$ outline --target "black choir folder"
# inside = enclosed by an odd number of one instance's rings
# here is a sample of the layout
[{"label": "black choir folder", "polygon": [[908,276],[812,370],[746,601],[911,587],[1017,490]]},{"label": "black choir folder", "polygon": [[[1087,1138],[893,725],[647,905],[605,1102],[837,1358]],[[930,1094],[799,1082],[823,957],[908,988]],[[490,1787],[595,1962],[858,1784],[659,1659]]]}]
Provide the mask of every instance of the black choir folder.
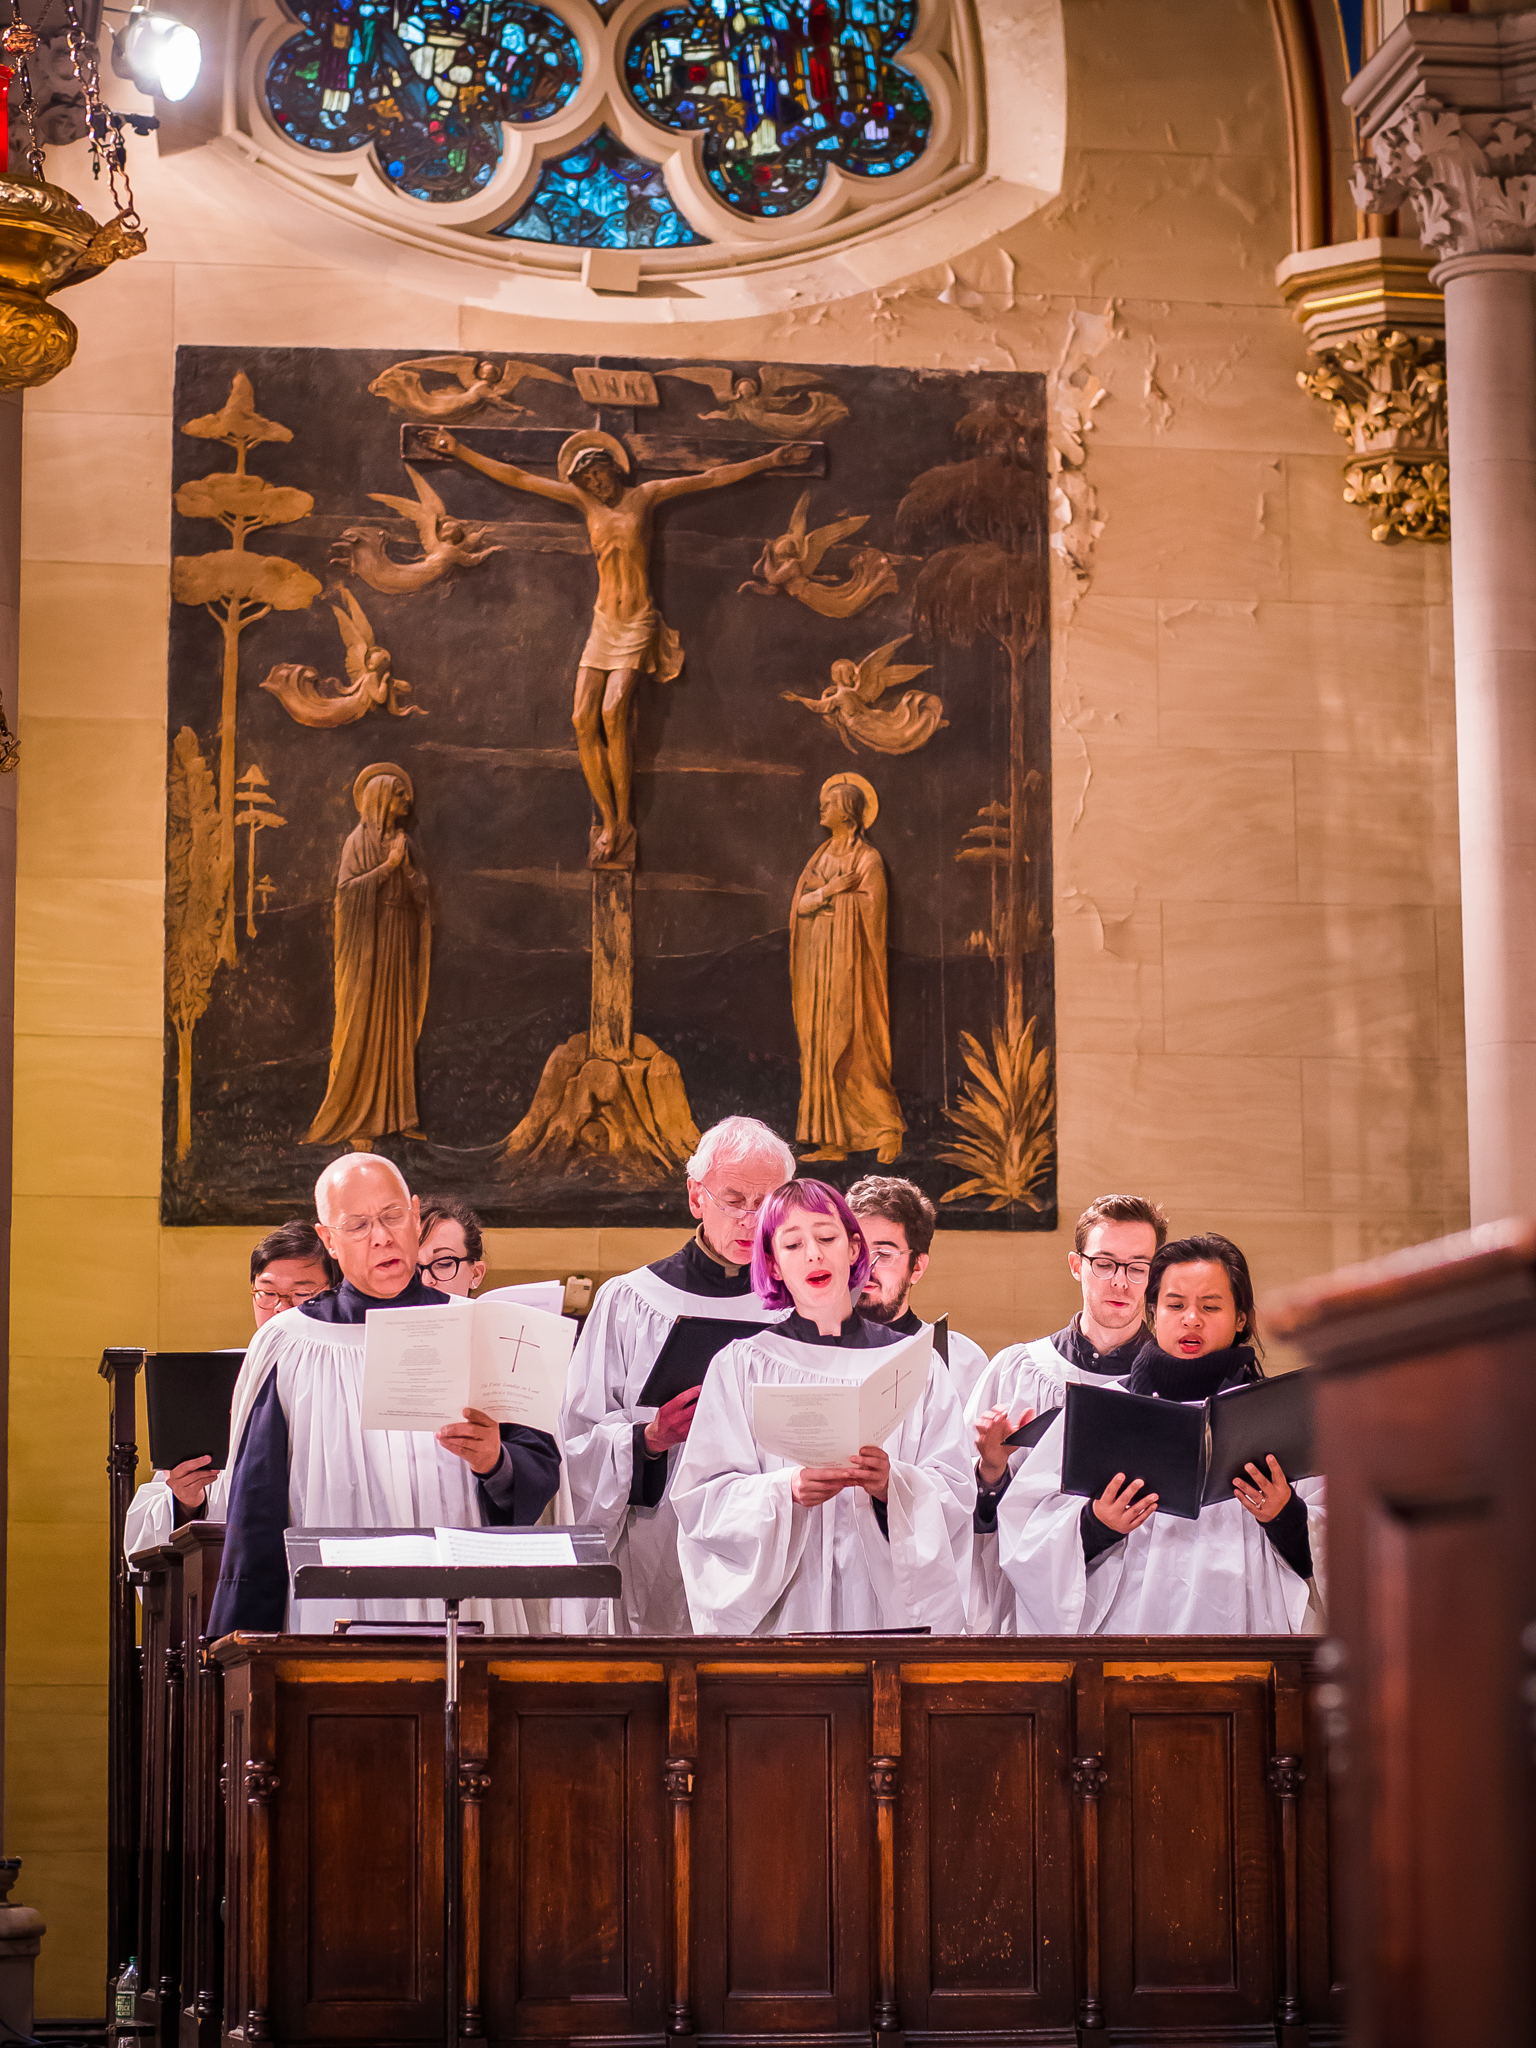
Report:
[{"label": "black choir folder", "polygon": [[776,1326],[770,1321],[742,1321],[684,1315],[677,1317],[636,1400],[636,1405],[660,1407],[687,1390],[701,1386],[711,1361],[728,1343]]},{"label": "black choir folder", "polygon": [[152,1352],[145,1355],[145,1382],[151,1458],[155,1470],[167,1471],[192,1459],[208,1455],[219,1470],[228,1463],[232,1395],[245,1354],[242,1349],[187,1352]]},{"label": "black choir folder", "polygon": [[1220,1393],[1197,1405],[1128,1394],[1121,1390],[1074,1382],[1066,1388],[1062,1491],[1097,1500],[1118,1472],[1145,1482],[1138,1496],[1156,1492],[1159,1512],[1196,1520],[1203,1506],[1234,1498],[1232,1483],[1250,1461],[1267,1474],[1266,1456],[1274,1455],[1289,1482],[1315,1475],[1312,1384],[1308,1372],[1297,1371]]}]

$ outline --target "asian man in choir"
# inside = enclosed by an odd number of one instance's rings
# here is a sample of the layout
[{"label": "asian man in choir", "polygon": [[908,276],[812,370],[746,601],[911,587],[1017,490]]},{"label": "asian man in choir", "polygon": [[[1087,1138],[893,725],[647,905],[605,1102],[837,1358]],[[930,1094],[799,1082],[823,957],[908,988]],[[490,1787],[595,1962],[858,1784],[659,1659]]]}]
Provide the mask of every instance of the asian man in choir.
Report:
[{"label": "asian man in choir", "polygon": [[[319,1234],[343,1274],[337,1290],[272,1318],[249,1348],[235,1395],[227,1540],[209,1624],[210,1637],[237,1630],[327,1632],[339,1616],[388,1621],[436,1619],[426,1602],[290,1603],[283,1533],[289,1527],[410,1529],[534,1523],[557,1489],[560,1454],[547,1433],[493,1422],[473,1407],[437,1433],[363,1430],[360,1418],[366,1314],[369,1309],[446,1304],[450,1298],[418,1277],[419,1207],[396,1166],[376,1153],[349,1153],[327,1166],[315,1187]],[[526,1632],[519,1602],[467,1603],[492,1634]]]},{"label": "asian man in choir", "polygon": [[[226,1477],[204,1456],[158,1473],[137,1489],[125,1519],[124,1554],[167,1543],[174,1530],[195,1519],[223,1523],[226,1512]],[[295,1219],[266,1234],[253,1249],[250,1260],[251,1296],[257,1330],[279,1313],[314,1299],[334,1286],[337,1275],[312,1223]]]},{"label": "asian man in choir", "polygon": [[[1000,1563],[1014,1590],[1020,1634],[1301,1633],[1321,1628],[1325,1485],[1320,1477],[1291,1483],[1272,1456],[1234,1481],[1232,1500],[1205,1506],[1195,1521],[1157,1513],[1157,1498],[1134,1472],[1117,1474],[1094,1501],[1061,1492],[1063,1421],[1059,1416],[1017,1474],[997,1513]],[[1211,1233],[1167,1244],[1152,1261],[1146,1296],[1152,1328],[1126,1379],[1127,1393],[1193,1403],[1262,1377],[1251,1276],[1241,1250],[1224,1237]]]},{"label": "asian man in choir", "polygon": [[[904,1341],[897,1331],[862,1316],[854,1305],[868,1277],[868,1252],[859,1223],[836,1190],[816,1180],[796,1180],[774,1192],[762,1211],[753,1263],[754,1287],[767,1302],[793,1310],[774,1330],[737,1340],[715,1356],[672,1487],[683,1579],[696,1632],[741,1635],[925,1627],[948,1634],[963,1630],[973,1492],[960,1405],[944,1364],[933,1357],[924,1390],[900,1427],[883,1445],[866,1445],[845,1465],[805,1468],[758,1447],[751,1424],[752,1387],[862,1379],[877,1362],[868,1352]],[[817,1370],[805,1366],[803,1346],[817,1346]]]},{"label": "asian man in choir", "polygon": [[[927,1270],[937,1216],[931,1200],[909,1179],[871,1174],[855,1183],[848,1191],[847,1203],[861,1225],[869,1255],[870,1274],[857,1304],[864,1319],[883,1323],[901,1335],[915,1334],[923,1324],[909,1304],[911,1291]],[[981,1347],[951,1326],[948,1337],[948,1370],[963,1411],[988,1361]]]},{"label": "asian man in choir", "polygon": [[794,1155],[784,1141],[756,1119],[733,1115],[706,1131],[686,1168],[688,1203],[698,1228],[678,1253],[604,1283],[598,1290],[575,1351],[562,1423],[566,1457],[577,1520],[602,1527],[624,1580],[623,1596],[614,1605],[619,1633],[686,1634],[692,1631],[677,1558],[676,1524],[669,1496],[674,1467],[691,1425],[698,1392],[681,1394],[659,1410],[638,1405],[638,1396],[678,1315],[762,1323],[771,1314],[752,1292],[751,1264],[758,1214],[769,1193],[794,1172]]}]

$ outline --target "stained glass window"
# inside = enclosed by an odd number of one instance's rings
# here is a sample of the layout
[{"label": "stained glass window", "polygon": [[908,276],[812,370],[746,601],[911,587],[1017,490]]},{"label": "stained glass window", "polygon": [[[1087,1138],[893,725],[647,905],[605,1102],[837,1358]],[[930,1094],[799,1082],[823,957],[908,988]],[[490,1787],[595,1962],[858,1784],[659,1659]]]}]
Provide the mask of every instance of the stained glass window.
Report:
[{"label": "stained glass window", "polygon": [[712,185],[731,208],[763,219],[793,213],[814,199],[830,162],[859,177],[891,176],[917,161],[932,123],[928,102],[916,79],[893,60],[912,33],[918,0],[691,0],[691,5],[655,15],[642,25],[625,52],[625,82],[638,107],[653,120],[673,129],[704,130],[703,166]]},{"label": "stained glass window", "polygon": [[522,240],[582,247],[633,248],[699,245],[709,240],[695,231],[672,202],[660,166],[631,154],[610,130],[603,126],[566,155],[546,162],[533,195],[513,218],[494,230],[495,234]]},{"label": "stained glass window", "polygon": [[295,142],[319,152],[351,152],[371,143],[386,179],[411,198],[447,203],[470,198],[490,180],[502,156],[501,123],[526,124],[546,119],[568,103],[581,79],[581,56],[576,37],[556,15],[523,0],[387,0],[287,0],[305,30],[280,47],[268,68],[265,98],[276,122]]}]

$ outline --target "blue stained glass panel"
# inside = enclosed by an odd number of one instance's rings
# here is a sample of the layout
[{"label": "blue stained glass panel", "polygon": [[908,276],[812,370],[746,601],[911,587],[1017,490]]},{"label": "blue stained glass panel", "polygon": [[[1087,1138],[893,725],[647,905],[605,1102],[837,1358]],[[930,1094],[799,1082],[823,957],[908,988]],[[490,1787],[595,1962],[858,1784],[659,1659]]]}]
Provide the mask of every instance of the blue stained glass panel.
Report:
[{"label": "blue stained glass panel", "polygon": [[286,0],[304,30],[281,46],[267,68],[266,100],[274,118],[291,140],[320,153],[350,152],[372,144],[384,175],[410,197],[446,204],[467,199],[489,181],[502,157],[502,123],[527,124],[545,119],[568,103],[581,81],[581,58],[578,40],[558,17],[528,0],[343,0]]},{"label": "blue stained glass panel", "polygon": [[533,195],[514,217],[493,231],[499,236],[567,246],[617,248],[660,248],[703,244],[709,240],[695,231],[670,198],[660,166],[631,154],[609,129],[604,126],[564,156],[546,162]]},{"label": "blue stained glass panel", "polygon": [[892,176],[914,164],[928,141],[932,113],[919,83],[893,59],[914,31],[918,0],[692,0],[690,5],[656,14],[641,25],[625,52],[624,78],[633,100],[650,119],[673,129],[704,131],[704,171],[723,201],[743,214],[764,218],[786,215],[808,205],[822,186],[828,162],[860,177]]}]

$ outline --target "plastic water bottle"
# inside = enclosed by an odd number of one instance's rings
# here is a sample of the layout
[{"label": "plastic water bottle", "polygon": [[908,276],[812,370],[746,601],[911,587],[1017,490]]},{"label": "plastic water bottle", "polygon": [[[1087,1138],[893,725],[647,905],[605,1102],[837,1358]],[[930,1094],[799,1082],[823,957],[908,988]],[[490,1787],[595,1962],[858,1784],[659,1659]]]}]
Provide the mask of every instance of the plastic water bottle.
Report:
[{"label": "plastic water bottle", "polygon": [[117,2033],[132,2038],[136,2030],[136,2000],[140,1983],[136,1956],[131,1958],[116,1980],[114,2014]]}]

